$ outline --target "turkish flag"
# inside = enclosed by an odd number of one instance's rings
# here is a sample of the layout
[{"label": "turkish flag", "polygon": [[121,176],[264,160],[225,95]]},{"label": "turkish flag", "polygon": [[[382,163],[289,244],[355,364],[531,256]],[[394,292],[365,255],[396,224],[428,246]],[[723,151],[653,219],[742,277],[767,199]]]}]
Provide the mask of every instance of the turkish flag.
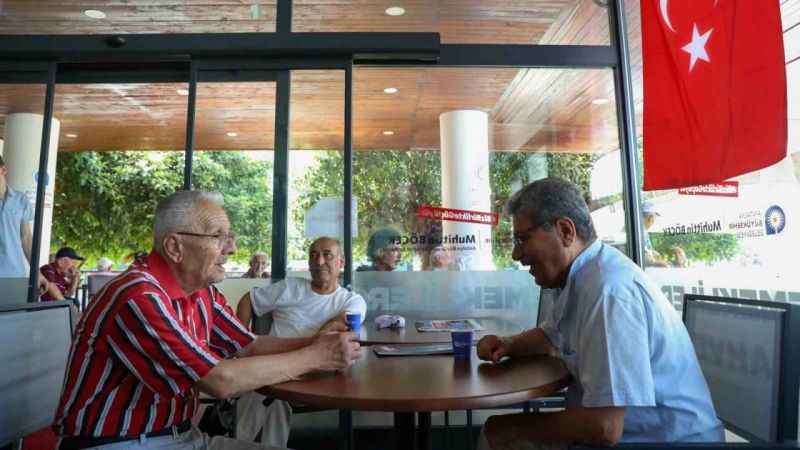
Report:
[{"label": "turkish flag", "polygon": [[782,27],[779,0],[641,0],[644,79],[644,190],[671,189],[718,182],[774,164],[787,156],[787,99]]}]

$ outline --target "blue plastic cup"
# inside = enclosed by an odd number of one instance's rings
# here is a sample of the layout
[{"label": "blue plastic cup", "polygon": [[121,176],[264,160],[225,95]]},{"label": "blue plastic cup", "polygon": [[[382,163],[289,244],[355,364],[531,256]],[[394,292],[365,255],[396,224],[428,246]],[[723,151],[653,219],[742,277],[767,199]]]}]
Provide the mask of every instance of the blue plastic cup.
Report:
[{"label": "blue plastic cup", "polygon": [[361,326],[361,314],[357,312],[347,312],[345,318],[348,329],[348,331],[352,331],[357,333],[360,332]]},{"label": "blue plastic cup", "polygon": [[471,348],[473,339],[473,330],[467,330],[465,331],[451,331],[451,337],[454,356],[457,359],[470,359],[472,352]]}]

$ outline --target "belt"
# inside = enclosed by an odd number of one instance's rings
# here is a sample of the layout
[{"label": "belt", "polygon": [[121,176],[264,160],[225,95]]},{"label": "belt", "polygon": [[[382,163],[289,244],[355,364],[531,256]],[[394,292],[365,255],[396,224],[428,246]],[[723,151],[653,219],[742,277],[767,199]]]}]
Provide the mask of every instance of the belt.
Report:
[{"label": "belt", "polygon": [[91,437],[71,436],[63,437],[57,450],[78,450],[116,443],[140,439],[142,436],[150,438],[181,434],[191,429],[191,422],[187,419],[176,425],[159,430],[134,436]]}]

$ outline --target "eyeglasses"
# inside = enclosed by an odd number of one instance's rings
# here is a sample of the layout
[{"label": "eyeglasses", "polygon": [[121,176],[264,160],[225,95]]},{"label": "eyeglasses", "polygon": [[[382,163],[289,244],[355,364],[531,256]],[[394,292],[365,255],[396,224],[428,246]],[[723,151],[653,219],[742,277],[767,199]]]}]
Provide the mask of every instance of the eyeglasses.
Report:
[{"label": "eyeglasses", "polygon": [[225,248],[226,245],[229,245],[235,242],[235,233],[225,233],[209,234],[189,232],[176,232],[175,234],[188,236],[199,237],[212,238],[217,240],[217,247],[220,249]]},{"label": "eyeglasses", "polygon": [[530,238],[529,234],[537,229],[541,225],[532,225],[518,234],[512,238],[512,242],[515,247],[524,245],[526,241]]}]

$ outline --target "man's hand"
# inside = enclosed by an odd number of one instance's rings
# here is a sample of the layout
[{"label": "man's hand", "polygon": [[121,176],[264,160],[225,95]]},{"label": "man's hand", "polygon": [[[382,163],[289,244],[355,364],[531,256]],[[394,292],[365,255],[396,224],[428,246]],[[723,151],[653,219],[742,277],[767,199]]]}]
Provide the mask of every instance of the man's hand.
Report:
[{"label": "man's hand", "polygon": [[347,332],[343,333],[336,333],[318,334],[311,345],[311,347],[315,354],[315,359],[317,362],[317,369],[322,370],[342,370],[347,368],[353,364],[361,355],[360,345],[357,341],[357,334],[352,332]]},{"label": "man's hand", "polygon": [[39,295],[41,296],[42,295],[48,291],[49,283],[47,279],[39,273],[37,274],[37,283],[39,291]]},{"label": "man's hand", "polygon": [[346,312],[334,317],[327,322],[319,329],[318,334],[322,334],[334,332],[343,332],[348,331],[348,326],[346,322]]},{"label": "man's hand", "polygon": [[487,335],[479,340],[477,346],[477,353],[479,357],[484,360],[490,360],[496,363],[504,356],[509,355],[510,351],[509,345],[507,341],[495,335]]}]

